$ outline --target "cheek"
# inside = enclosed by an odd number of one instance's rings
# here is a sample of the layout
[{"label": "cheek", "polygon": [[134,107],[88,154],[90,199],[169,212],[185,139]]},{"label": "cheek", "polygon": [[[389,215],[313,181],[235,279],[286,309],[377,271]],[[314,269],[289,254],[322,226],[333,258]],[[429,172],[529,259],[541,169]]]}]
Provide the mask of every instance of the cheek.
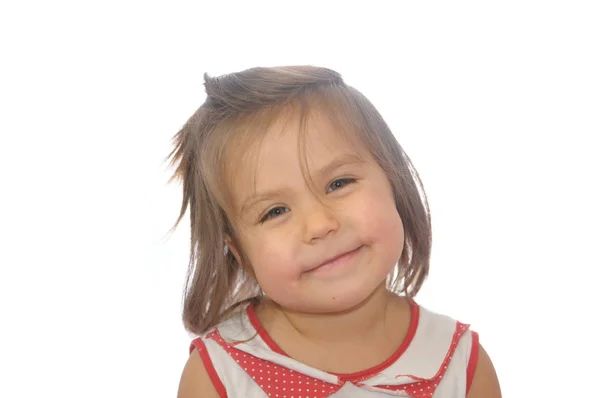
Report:
[{"label": "cheek", "polygon": [[261,288],[268,294],[271,291],[276,290],[280,286],[285,286],[284,281],[291,281],[297,278],[298,272],[298,265],[294,260],[298,258],[294,253],[292,248],[287,246],[280,240],[275,240],[276,244],[272,244],[266,243],[274,240],[264,239],[263,243],[255,242],[251,244],[252,250],[248,253],[252,264],[253,271]]},{"label": "cheek", "polygon": [[400,257],[403,248],[404,232],[402,221],[392,199],[375,193],[364,198],[360,203],[360,208],[355,210],[355,214],[359,215],[360,219],[358,227],[358,232],[361,236],[366,244],[371,244],[377,246],[384,247],[391,257]]}]

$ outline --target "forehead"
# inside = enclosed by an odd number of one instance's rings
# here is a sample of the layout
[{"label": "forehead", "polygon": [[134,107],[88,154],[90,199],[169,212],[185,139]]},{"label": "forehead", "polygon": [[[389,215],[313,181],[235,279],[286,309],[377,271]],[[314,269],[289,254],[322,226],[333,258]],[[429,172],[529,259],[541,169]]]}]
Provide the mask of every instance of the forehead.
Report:
[{"label": "forehead", "polygon": [[274,163],[284,165],[291,163],[300,163],[304,158],[309,167],[328,160],[326,157],[336,153],[343,152],[357,153],[357,147],[347,132],[343,131],[323,114],[312,113],[307,115],[306,121],[301,121],[297,115],[290,115],[275,120],[272,126],[266,132],[262,140],[254,149],[258,168],[255,172],[259,172],[263,165]]}]

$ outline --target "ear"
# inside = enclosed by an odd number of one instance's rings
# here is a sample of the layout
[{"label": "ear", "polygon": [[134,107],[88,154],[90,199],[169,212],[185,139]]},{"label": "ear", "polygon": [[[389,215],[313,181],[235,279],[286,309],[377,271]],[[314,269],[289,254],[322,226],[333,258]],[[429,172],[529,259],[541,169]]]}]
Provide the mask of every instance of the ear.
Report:
[{"label": "ear", "polygon": [[234,257],[239,265],[243,267],[245,266],[241,260],[240,252],[239,250],[234,243],[232,239],[228,234],[225,238],[225,242],[229,251]]},{"label": "ear", "polygon": [[255,279],[255,275],[251,266],[242,261],[242,257],[240,254],[240,249],[236,246],[231,237],[228,234],[225,239],[225,243],[227,244],[228,249],[233,256],[246,274]]}]

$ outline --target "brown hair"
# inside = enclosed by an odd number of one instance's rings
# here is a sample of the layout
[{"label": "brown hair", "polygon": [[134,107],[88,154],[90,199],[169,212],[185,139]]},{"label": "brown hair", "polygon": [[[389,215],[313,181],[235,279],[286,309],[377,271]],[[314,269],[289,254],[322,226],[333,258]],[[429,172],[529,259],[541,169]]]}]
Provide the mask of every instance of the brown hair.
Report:
[{"label": "brown hair", "polygon": [[232,239],[246,265],[247,259],[236,237],[234,214],[230,199],[230,195],[233,167],[229,167],[234,155],[244,155],[239,149],[256,142],[267,129],[284,111],[292,108],[300,110],[300,124],[304,122],[309,111],[317,109],[345,131],[352,130],[357,140],[367,149],[386,174],[392,187],[398,211],[405,229],[404,250],[398,263],[388,280],[388,289],[412,297],[416,295],[428,273],[431,248],[431,222],[428,202],[418,173],[378,111],[367,98],[354,88],[346,85],[340,74],[330,69],[311,66],[291,66],[287,67],[254,68],[217,77],[204,76],[207,99],[173,138],[175,147],[168,157],[176,168],[170,180],[179,179],[183,187],[183,200],[179,216],[172,230],[178,226],[189,205],[191,229],[191,249],[183,303],[183,322],[187,331],[199,335],[216,325],[242,303],[259,298],[261,294],[259,286],[251,275],[244,270],[231,253],[224,255],[226,235]]}]

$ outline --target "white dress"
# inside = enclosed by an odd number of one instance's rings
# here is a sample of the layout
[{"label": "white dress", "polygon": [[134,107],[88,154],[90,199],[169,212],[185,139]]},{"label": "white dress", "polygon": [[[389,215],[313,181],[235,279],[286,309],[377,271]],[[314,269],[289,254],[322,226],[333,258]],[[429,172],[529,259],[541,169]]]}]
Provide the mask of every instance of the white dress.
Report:
[{"label": "white dress", "polygon": [[412,302],[411,307],[411,323],[406,338],[393,355],[381,364],[357,373],[340,375],[318,370],[293,359],[283,352],[260,325],[251,305],[234,317],[224,322],[191,342],[190,351],[197,349],[216,390],[222,397],[264,398],[268,397],[281,398],[301,397],[320,398],[384,398],[401,397],[424,398],[465,398],[472,380],[477,360],[479,344],[477,333],[468,330],[469,326],[442,315],[431,312]]}]

